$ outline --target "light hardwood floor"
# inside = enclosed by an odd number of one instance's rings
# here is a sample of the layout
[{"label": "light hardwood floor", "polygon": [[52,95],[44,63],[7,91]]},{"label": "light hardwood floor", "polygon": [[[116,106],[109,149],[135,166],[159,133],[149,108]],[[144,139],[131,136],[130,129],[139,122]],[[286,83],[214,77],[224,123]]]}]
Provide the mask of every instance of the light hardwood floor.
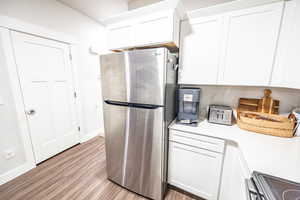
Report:
[{"label": "light hardwood floor", "polygon": [[[44,162],[34,169],[23,175],[1,186],[0,187],[0,200],[143,200],[145,199],[120,187],[117,185],[107,180],[105,156],[104,139],[100,137],[97,137],[85,143],[76,146]],[[166,197],[167,200],[193,200],[193,199],[183,194],[173,190],[169,190]]]}]

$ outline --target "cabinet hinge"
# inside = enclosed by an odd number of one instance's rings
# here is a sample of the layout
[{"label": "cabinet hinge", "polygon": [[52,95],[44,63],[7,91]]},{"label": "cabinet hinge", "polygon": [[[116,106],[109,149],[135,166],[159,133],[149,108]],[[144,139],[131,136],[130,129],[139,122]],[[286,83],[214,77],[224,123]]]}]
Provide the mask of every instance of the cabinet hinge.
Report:
[{"label": "cabinet hinge", "polygon": [[78,131],[80,132],[81,131],[81,127],[79,125],[78,127]]},{"label": "cabinet hinge", "polygon": [[74,98],[77,98],[77,94],[78,93],[74,92]]}]

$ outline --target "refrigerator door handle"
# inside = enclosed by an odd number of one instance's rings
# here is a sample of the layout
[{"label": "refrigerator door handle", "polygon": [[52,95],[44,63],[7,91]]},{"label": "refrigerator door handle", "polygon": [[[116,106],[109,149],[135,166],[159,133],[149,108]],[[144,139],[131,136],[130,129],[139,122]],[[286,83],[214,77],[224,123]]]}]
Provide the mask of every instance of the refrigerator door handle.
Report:
[{"label": "refrigerator door handle", "polygon": [[114,101],[108,100],[103,101],[107,104],[112,105],[118,106],[122,106],[129,107],[129,103],[125,102]]},{"label": "refrigerator door handle", "polygon": [[161,105],[158,105],[144,104],[133,103],[123,102],[109,100],[105,100],[104,102],[110,105],[120,106],[129,107],[139,108],[146,109],[156,109],[164,106]]},{"label": "refrigerator door handle", "polygon": [[145,109],[156,109],[164,106],[159,105],[155,105],[143,104],[130,103],[130,107],[140,108]]}]

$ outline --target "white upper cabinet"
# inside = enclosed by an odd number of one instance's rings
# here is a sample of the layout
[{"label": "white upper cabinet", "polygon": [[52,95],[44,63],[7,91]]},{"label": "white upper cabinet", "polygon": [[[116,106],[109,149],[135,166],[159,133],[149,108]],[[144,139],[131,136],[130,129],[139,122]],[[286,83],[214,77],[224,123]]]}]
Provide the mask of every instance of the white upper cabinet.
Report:
[{"label": "white upper cabinet", "polygon": [[291,1],[287,1],[286,3],[281,32],[280,35],[278,50],[276,58],[276,62],[274,68],[271,85],[274,86],[281,87],[296,88],[300,89],[300,80],[299,76],[300,72],[300,38],[299,40],[300,32],[300,0],[293,0]]},{"label": "white upper cabinet", "polygon": [[122,26],[112,27],[109,31],[108,38],[109,48],[112,49],[116,49],[129,46],[131,42],[133,37],[132,34],[132,26],[128,25],[124,25]]},{"label": "white upper cabinet", "polygon": [[172,46],[179,47],[179,18],[175,11],[166,11],[158,13],[152,14],[145,17],[140,17],[134,20],[130,20],[115,24],[108,27],[108,45],[110,50],[119,50],[129,48],[149,46],[160,45],[164,45],[164,44]]},{"label": "white upper cabinet", "polygon": [[223,18],[220,16],[214,16],[212,17],[206,17],[192,20],[188,21],[183,21],[181,25],[181,43],[180,50],[181,54],[180,59],[180,64],[179,83],[186,84],[216,84],[217,80],[220,61],[220,56],[222,44],[221,40],[222,36],[222,32]]},{"label": "white upper cabinet", "polygon": [[[148,45],[153,45],[163,43],[174,43],[178,46],[178,39],[175,39],[174,36],[175,29],[174,28],[174,23],[178,23],[180,22],[175,19],[177,19],[175,14],[173,17],[173,13],[166,14],[168,15],[163,14],[159,16],[147,18],[137,23],[137,24],[134,31],[135,36],[135,44],[138,46]],[[178,35],[178,30],[176,30]]]},{"label": "white upper cabinet", "polygon": [[275,57],[281,22],[284,2],[278,2],[245,9],[218,14],[218,16],[197,16],[197,14],[192,14],[197,17],[182,22],[181,31],[180,63],[179,80],[179,84],[197,84],[208,85],[212,84],[233,85],[268,86],[270,83]]},{"label": "white upper cabinet", "polygon": [[227,35],[225,48],[224,59],[222,62],[222,67],[220,73],[220,84],[239,85],[246,85],[265,86],[269,85],[275,56],[283,8],[283,2],[276,3],[252,8],[233,12],[227,15],[227,20],[226,31]]}]

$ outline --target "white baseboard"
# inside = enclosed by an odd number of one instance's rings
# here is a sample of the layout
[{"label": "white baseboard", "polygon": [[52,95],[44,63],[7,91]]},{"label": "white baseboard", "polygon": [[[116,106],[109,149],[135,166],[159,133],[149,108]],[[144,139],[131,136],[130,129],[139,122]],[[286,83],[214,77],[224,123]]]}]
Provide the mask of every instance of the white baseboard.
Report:
[{"label": "white baseboard", "polygon": [[100,135],[101,137],[105,137],[105,135],[103,130],[101,130]]},{"label": "white baseboard", "polygon": [[[0,185],[4,184],[25,173],[36,167],[33,163],[24,163],[24,164],[13,169],[9,171],[4,174],[0,175]],[[88,133],[90,134],[86,134],[81,137],[81,143],[85,142],[97,136],[102,136],[104,135],[102,130],[100,129],[95,131]]]},{"label": "white baseboard", "polygon": [[102,136],[103,134],[101,129],[97,130],[96,130],[87,134],[82,135],[81,138],[81,143],[85,142],[97,136]]},{"label": "white baseboard", "polygon": [[34,164],[30,163],[26,163],[22,165],[5,173],[5,174],[0,175],[0,185],[1,185],[8,182],[21,175],[27,172],[36,167]]}]

